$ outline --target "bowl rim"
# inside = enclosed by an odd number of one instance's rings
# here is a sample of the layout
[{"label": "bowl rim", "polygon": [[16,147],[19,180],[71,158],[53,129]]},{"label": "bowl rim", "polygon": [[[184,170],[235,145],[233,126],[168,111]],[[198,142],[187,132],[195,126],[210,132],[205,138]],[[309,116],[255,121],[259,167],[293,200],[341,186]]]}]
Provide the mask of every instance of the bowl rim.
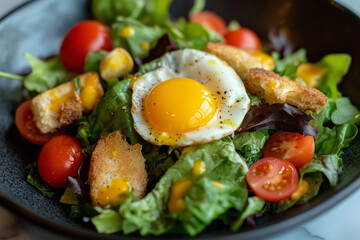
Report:
[{"label": "bowl rim", "polygon": [[[182,235],[180,238],[176,235],[169,235],[155,236],[151,235],[147,236],[142,236],[138,234],[124,235],[114,234],[116,235],[111,235],[101,234],[95,231],[89,232],[91,231],[80,228],[74,228],[57,223],[41,216],[33,213],[21,205],[4,196],[0,193],[0,205],[8,210],[16,216],[24,220],[31,225],[38,227],[47,232],[61,236],[67,236],[72,238],[77,237],[92,239],[140,239],[167,239],[167,238],[184,240],[187,239],[191,240],[196,239],[219,239],[220,236],[199,236],[191,237],[188,235]],[[360,188],[360,175],[359,175],[346,185],[326,199],[326,200],[316,204],[314,206],[286,219],[257,228],[253,228],[238,232],[229,232],[221,233],[221,239],[233,239],[236,237],[241,237],[241,239],[252,239],[269,236],[270,235],[277,235],[293,228],[300,224],[302,224],[310,219],[318,216],[337,204],[354,192]],[[355,19],[360,23],[360,15],[358,15],[345,6],[332,0],[320,0],[329,4]],[[5,14],[0,18],[0,24],[14,13],[35,2],[35,0],[26,0],[24,3],[20,4]]]}]

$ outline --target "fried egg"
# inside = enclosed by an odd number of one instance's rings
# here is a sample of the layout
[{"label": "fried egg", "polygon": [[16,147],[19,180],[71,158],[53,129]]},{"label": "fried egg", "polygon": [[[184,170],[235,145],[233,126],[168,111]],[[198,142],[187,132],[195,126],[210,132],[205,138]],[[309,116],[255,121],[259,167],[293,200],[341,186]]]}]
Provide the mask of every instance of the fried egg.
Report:
[{"label": "fried egg", "polygon": [[132,106],[132,114],[136,131],[147,141],[155,145],[186,146],[205,143],[216,140],[231,134],[240,126],[249,108],[250,101],[240,78],[231,67],[215,56],[198,50],[186,49],[171,52],[164,55],[160,60],[160,67],[137,78],[133,85]]}]

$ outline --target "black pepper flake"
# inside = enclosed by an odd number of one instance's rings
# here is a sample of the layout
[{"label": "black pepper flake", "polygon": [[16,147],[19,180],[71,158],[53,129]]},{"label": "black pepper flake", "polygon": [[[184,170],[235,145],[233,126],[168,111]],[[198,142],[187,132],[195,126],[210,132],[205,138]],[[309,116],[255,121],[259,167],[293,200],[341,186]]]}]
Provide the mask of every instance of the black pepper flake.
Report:
[{"label": "black pepper flake", "polygon": [[227,91],[224,91],[224,94],[227,94]]},{"label": "black pepper flake", "polygon": [[218,92],[216,93],[220,95],[220,91],[216,91]]}]

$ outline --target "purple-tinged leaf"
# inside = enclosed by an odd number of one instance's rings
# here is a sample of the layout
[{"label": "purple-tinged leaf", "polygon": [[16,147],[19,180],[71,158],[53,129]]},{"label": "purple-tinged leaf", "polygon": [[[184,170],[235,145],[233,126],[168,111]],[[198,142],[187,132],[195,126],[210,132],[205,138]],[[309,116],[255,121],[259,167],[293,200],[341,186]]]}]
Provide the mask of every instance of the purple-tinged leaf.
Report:
[{"label": "purple-tinged leaf", "polygon": [[299,133],[303,135],[310,135],[316,138],[318,137],[318,130],[310,125],[309,121],[315,118],[311,115],[306,113],[297,108],[285,103],[284,104],[277,103],[275,104],[259,104],[251,107],[239,129],[235,132],[238,133],[249,131],[255,131],[263,129],[280,130],[282,131],[295,132]]}]

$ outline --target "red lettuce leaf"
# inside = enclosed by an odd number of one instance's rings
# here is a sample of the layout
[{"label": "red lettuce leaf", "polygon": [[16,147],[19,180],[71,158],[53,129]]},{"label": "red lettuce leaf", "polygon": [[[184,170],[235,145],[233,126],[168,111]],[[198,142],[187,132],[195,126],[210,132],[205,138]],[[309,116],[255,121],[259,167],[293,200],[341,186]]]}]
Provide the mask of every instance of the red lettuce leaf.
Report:
[{"label": "red lettuce leaf", "polygon": [[263,129],[280,130],[282,131],[295,132],[299,133],[303,135],[310,135],[318,139],[318,130],[310,125],[308,121],[315,119],[312,115],[306,113],[297,108],[285,103],[283,104],[277,103],[275,104],[259,104],[251,107],[240,127],[235,133],[236,134],[243,132],[250,131],[255,131]]}]

